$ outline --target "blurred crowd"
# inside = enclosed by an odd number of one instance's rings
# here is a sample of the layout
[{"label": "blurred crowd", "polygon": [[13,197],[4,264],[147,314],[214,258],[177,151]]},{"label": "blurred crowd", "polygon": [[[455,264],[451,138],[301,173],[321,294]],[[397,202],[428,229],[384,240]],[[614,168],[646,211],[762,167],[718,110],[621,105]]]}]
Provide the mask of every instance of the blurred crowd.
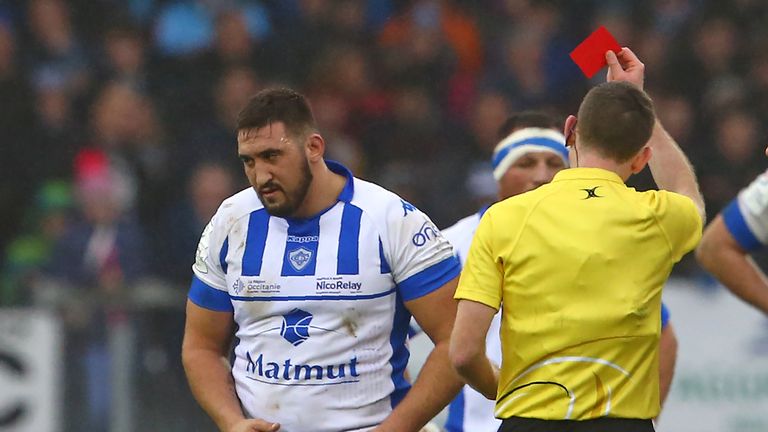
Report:
[{"label": "blurred crowd", "polygon": [[[3,283],[0,304],[24,303],[31,295],[25,284],[39,270],[77,285],[115,287],[148,275],[185,286],[197,236],[221,199],[247,185],[235,153],[234,121],[249,96],[265,86],[282,85],[298,88],[310,97],[329,146],[329,157],[346,163],[357,175],[393,188],[429,214],[444,227],[493,198],[495,190],[487,168],[498,126],[510,111],[535,107],[561,117],[576,110],[580,98],[590,86],[567,55],[597,25],[605,25],[623,45],[631,46],[648,65],[647,87],[667,128],[691,157],[697,169],[710,214],[714,214],[766,164],[760,157],[768,98],[768,4],[759,0],[569,0],[412,0],[127,0],[31,0],[0,2],[0,134],[3,140],[0,192]],[[647,175],[635,181],[642,189],[653,186]]]},{"label": "blurred crowd", "polygon": [[[235,119],[248,97],[266,86],[291,86],[308,95],[328,146],[328,157],[345,163],[356,175],[397,191],[444,227],[495,198],[489,160],[500,124],[511,111],[535,108],[562,118],[575,111],[582,96],[601,76],[587,82],[567,54],[598,25],[606,26],[623,46],[630,46],[647,65],[646,88],[654,99],[660,119],[695,164],[711,216],[768,164],[763,158],[768,107],[768,3],[763,0],[29,0],[0,0],[0,209],[0,307],[38,302],[40,279],[53,280],[89,298],[109,298],[144,280],[161,281],[185,293],[198,237],[222,199],[247,186],[236,152]],[[647,172],[633,181],[638,188],[654,187]],[[96,314],[104,323],[120,318],[113,309]],[[681,271],[698,272],[691,262]]]}]

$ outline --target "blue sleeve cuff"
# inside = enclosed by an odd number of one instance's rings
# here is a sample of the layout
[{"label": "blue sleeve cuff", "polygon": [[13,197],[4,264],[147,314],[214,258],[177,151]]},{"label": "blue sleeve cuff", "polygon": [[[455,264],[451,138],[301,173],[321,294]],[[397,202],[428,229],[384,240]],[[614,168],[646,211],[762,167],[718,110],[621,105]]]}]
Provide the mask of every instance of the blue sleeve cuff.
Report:
[{"label": "blue sleeve cuff", "polygon": [[733,237],[742,248],[746,251],[755,251],[763,246],[748,226],[739,207],[738,198],[732,201],[722,212],[722,217],[727,228]]},{"label": "blue sleeve cuff", "polygon": [[670,313],[668,309],[664,303],[662,301],[661,308],[661,323],[662,329],[666,327],[668,325],[670,318]]},{"label": "blue sleeve cuff", "polygon": [[416,336],[422,332],[422,331],[420,328],[413,325],[409,325],[408,332],[408,337],[411,338],[415,337]]},{"label": "blue sleeve cuff", "polygon": [[222,312],[233,312],[233,307],[228,293],[214,288],[206,284],[194,275],[189,291],[188,298],[195,304],[206,309]]},{"label": "blue sleeve cuff", "polygon": [[398,284],[398,289],[404,301],[410,301],[428,294],[442,286],[460,274],[461,268],[459,260],[456,256],[452,256],[416,274],[411,276]]}]

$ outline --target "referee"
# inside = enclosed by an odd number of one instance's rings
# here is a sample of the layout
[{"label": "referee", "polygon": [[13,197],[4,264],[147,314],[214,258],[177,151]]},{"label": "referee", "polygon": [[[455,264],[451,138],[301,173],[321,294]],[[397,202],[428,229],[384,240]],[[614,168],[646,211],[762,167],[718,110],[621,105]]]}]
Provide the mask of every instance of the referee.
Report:
[{"label": "referee", "polygon": [[[608,81],[587,93],[576,116],[568,117],[565,126],[571,168],[559,172],[551,183],[493,205],[484,215],[474,237],[455,297],[460,301],[450,347],[451,363],[472,387],[496,403],[495,416],[503,420],[500,431],[653,432],[652,418],[659,414],[659,342],[662,287],[675,263],[699,242],[704,216],[704,206],[692,168],[684,154],[656,120],[651,99],[642,91],[644,66],[626,47],[617,56],[610,52],[605,55],[609,64]],[[494,315],[501,309],[502,365],[496,369],[485,355],[485,336]],[[628,177],[642,170],[648,162],[660,191],[638,192],[624,184]]]}]

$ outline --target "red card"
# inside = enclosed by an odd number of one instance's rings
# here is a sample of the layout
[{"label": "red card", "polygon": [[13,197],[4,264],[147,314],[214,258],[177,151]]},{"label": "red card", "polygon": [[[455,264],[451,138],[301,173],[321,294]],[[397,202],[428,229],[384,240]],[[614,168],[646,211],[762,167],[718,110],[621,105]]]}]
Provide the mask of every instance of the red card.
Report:
[{"label": "red card", "polygon": [[570,53],[570,57],[580,68],[587,78],[590,78],[601,69],[607,65],[605,58],[605,53],[609,50],[613,51],[618,54],[622,49],[611,33],[605,27],[601,26],[582,42]]}]

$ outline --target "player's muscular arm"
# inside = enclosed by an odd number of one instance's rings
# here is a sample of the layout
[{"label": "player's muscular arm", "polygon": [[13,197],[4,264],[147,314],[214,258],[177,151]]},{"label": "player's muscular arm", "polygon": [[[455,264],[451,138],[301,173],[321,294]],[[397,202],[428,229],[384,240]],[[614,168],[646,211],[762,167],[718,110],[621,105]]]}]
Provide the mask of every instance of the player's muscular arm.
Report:
[{"label": "player's muscular arm", "polygon": [[701,242],[696,251],[696,258],[703,267],[717,278],[726,287],[743,300],[758,308],[764,313],[768,314],[768,278],[733,237],[725,224],[722,215],[718,215],[710,224],[705,231]]},{"label": "player's muscular arm", "polygon": [[375,431],[379,432],[417,432],[456,396],[463,383],[451,366],[448,359],[448,346],[456,311],[456,303],[453,296],[458,280],[458,276],[436,290],[422,297],[406,302],[406,306],[423,330],[430,338],[435,346],[422,368],[412,388],[391,414]]},{"label": "player's muscular arm", "polygon": [[452,364],[471,387],[489,399],[495,400],[498,386],[498,368],[487,358],[485,342],[487,333],[496,310],[484,304],[469,300],[460,300],[456,321],[451,339],[450,356]]},{"label": "player's muscular arm", "polygon": [[240,407],[227,357],[233,330],[233,322],[232,313],[212,311],[198,306],[188,300],[186,311],[187,316],[182,351],[182,360],[192,392],[196,399],[223,432],[271,432],[279,430],[279,425],[259,419],[246,419]]}]

